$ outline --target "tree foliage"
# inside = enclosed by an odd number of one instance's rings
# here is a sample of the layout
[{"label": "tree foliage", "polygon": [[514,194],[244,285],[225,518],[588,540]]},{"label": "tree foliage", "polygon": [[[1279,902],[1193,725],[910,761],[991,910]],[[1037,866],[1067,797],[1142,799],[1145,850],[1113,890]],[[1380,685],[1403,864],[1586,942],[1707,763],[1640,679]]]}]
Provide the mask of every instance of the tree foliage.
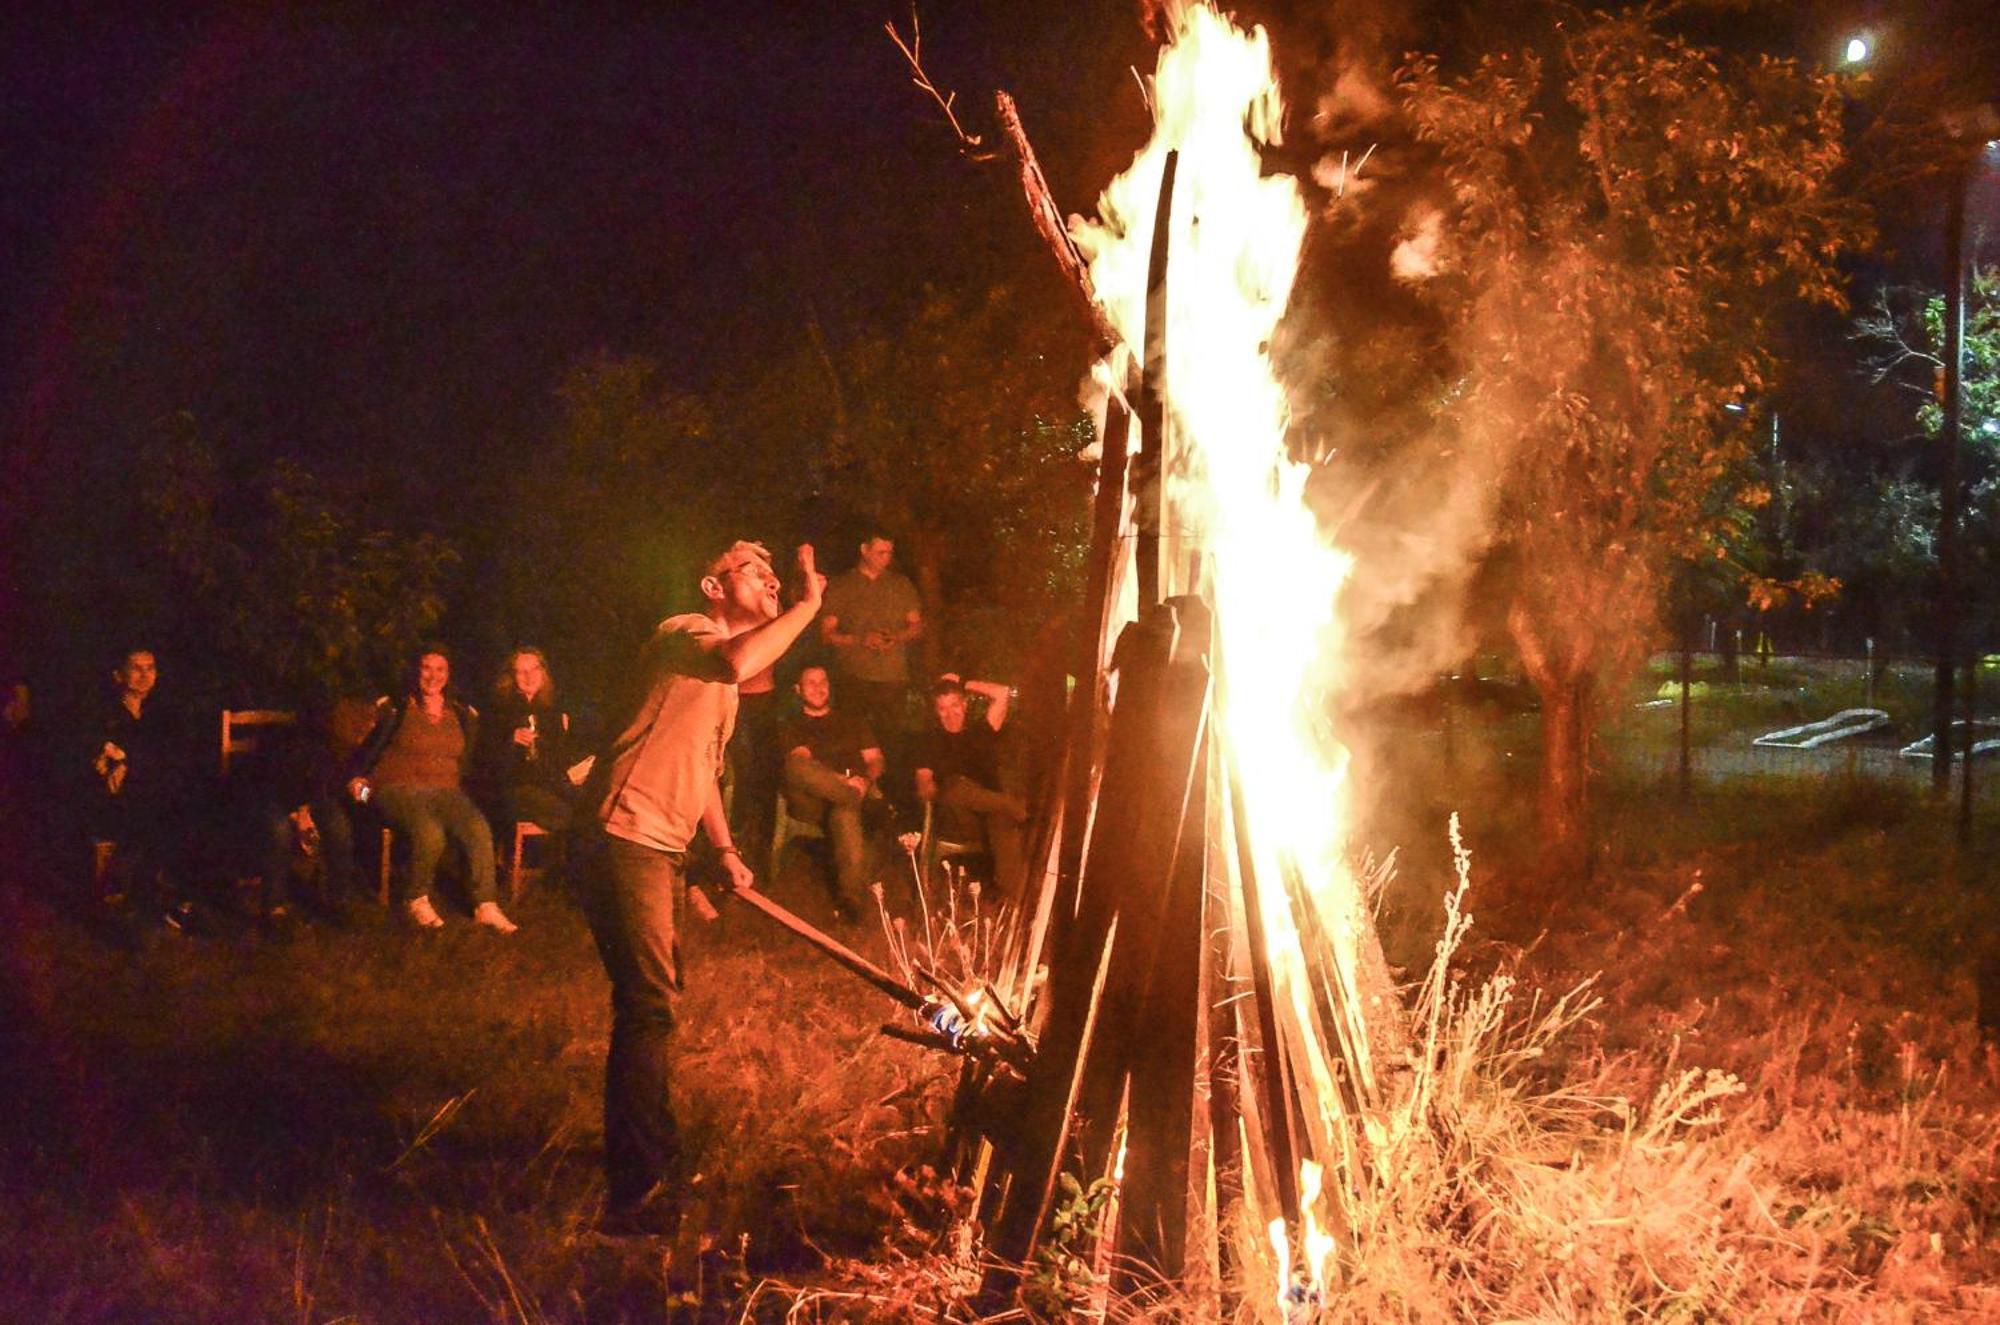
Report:
[{"label": "tree foliage", "polygon": [[177,415],[143,456],[140,500],[162,555],[139,572],[157,578],[160,600],[177,602],[184,617],[180,633],[199,644],[237,703],[266,699],[294,704],[365,691],[393,676],[417,644],[434,630],[444,610],[447,581],[460,555],[453,543],[438,534],[375,527],[298,462],[286,458],[241,481],[224,474],[214,446],[189,414]]},{"label": "tree foliage", "polygon": [[1507,626],[1543,702],[1546,748],[1541,810],[1553,844],[1566,855],[1580,847],[1590,738],[1598,706],[1647,652],[1666,576],[1676,560],[1718,556],[1748,489],[1749,429],[1723,410],[1760,391],[1769,375],[1768,335],[1774,315],[1796,300],[1838,305],[1843,297],[1835,260],[1864,237],[1860,212],[1832,187],[1841,160],[1840,101],[1834,81],[1772,57],[1730,60],[1667,32],[1656,9],[1564,18],[1538,40],[1484,55],[1460,73],[1421,57],[1399,75],[1403,106],[1436,159],[1450,193],[1434,222],[1437,270],[1428,287],[1448,318],[1459,373],[1446,413],[1460,438],[1501,455],[1497,524],[1512,574]]},{"label": "tree foliage", "polygon": [[[949,294],[932,288],[900,324],[834,341],[815,339],[811,352],[817,375],[799,368],[785,370],[800,408],[792,417],[824,432],[816,473],[825,498],[863,522],[879,524],[898,537],[935,626],[930,647],[955,648],[950,630],[972,631],[975,599],[1017,621],[1031,621],[1061,609],[1075,585],[1085,543],[1089,472],[1077,459],[1091,438],[1090,424],[1076,400],[1077,365],[1085,361],[1071,320],[1034,308],[1018,289],[1000,285],[971,294]],[[966,589],[961,610],[947,614],[945,584]]]},{"label": "tree foliage", "polygon": [[[1917,432],[1902,445],[1894,472],[1879,483],[1874,501],[1851,512],[1828,555],[1846,558],[1884,582],[1886,596],[1908,602],[1928,601],[1936,577],[1939,498],[1936,461],[1942,429],[1946,306],[1942,294],[1918,288],[1892,287],[1881,289],[1854,325],[1873,381],[1906,401]],[[1989,583],[2000,566],[2000,269],[1989,268],[1973,273],[1966,301],[1961,396],[1961,462],[1965,486],[1962,584],[1975,588],[1965,604],[1974,619],[1991,623],[1995,605],[1976,587]]]}]

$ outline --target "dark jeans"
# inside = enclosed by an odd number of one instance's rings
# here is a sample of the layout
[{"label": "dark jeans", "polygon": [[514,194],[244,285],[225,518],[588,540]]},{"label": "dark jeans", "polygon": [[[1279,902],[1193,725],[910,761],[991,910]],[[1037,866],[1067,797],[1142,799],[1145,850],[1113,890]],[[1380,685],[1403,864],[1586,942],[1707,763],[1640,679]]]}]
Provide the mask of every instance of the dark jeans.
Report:
[{"label": "dark jeans", "polygon": [[942,829],[948,837],[952,828],[961,830],[975,823],[983,832],[995,866],[992,885],[1001,900],[1020,903],[1024,890],[1026,873],[1022,828],[1027,813],[1022,799],[1009,793],[993,790],[962,776],[952,777],[936,795]]},{"label": "dark jeans", "polygon": [[[346,810],[333,799],[311,801],[308,807],[320,837],[319,857],[325,872],[325,899],[335,905],[345,902],[353,893],[356,876],[353,831]],[[262,877],[267,909],[291,905],[290,878],[296,833],[287,808],[274,808],[267,812]]]},{"label": "dark jeans", "polygon": [[611,987],[612,1029],[605,1078],[604,1117],[608,1202],[613,1211],[639,1207],[663,1183],[669,1190],[680,1180],[680,1142],[670,1096],[671,1072],[669,1045],[675,1023],[673,1001],[681,986],[675,918],[683,879],[684,855],[652,849],[592,832],[584,888],[585,910]]},{"label": "dark jeans", "polygon": [[822,827],[832,852],[835,869],[835,902],[858,913],[874,879],[870,864],[870,834],[888,824],[888,808],[880,798],[869,799],[828,765],[802,757],[789,757],[784,762],[783,777],[788,813],[796,819]]},{"label": "dark jeans", "polygon": [[455,788],[424,788],[377,786],[371,801],[385,822],[410,843],[410,869],[405,898],[429,895],[447,840],[458,843],[466,858],[468,899],[474,906],[496,900],[495,856],[491,830],[485,817],[462,791]]},{"label": "dark jeans", "polygon": [[525,821],[536,825],[551,833],[557,833],[570,828],[573,818],[573,808],[569,798],[553,788],[540,783],[517,783],[503,788],[500,798],[505,823],[512,824]]}]

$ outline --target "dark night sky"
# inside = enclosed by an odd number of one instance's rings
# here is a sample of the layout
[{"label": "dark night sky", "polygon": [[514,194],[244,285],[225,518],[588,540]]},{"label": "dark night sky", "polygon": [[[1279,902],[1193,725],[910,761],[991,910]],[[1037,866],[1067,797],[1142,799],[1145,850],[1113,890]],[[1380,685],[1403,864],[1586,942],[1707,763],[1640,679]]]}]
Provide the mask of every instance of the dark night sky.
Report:
[{"label": "dark night sky", "polygon": [[[1005,173],[958,162],[936,114],[909,85],[880,24],[908,10],[874,3],[594,6],[589,17],[375,17],[352,5],[307,16],[12,18],[4,58],[8,148],[0,181],[7,383],[32,428],[75,419],[79,396],[102,388],[86,363],[115,346],[113,377],[152,408],[190,408],[236,445],[279,446],[325,457],[405,455],[412,440],[450,453],[533,430],[562,365],[595,348],[659,353],[695,385],[792,333],[806,301],[837,325],[965,269],[1018,268],[1034,254]],[[1129,5],[980,0],[931,13],[926,58],[971,99],[998,85],[1017,91],[1059,183],[1083,143],[1113,168],[1135,143],[1137,98],[1124,66],[1144,49]],[[1090,112],[1073,93],[1095,70],[1127,122],[1125,135],[1086,131]]]},{"label": "dark night sky", "polygon": [[[931,283],[996,276],[1052,281],[1005,168],[964,163],[880,28],[909,18],[906,0],[563,6],[368,6],[10,6],[0,25],[0,412],[18,464],[8,484],[84,483],[123,462],[148,422],[188,408],[238,461],[289,451],[336,475],[443,474],[520,454],[545,432],[559,373],[595,349],[656,354],[696,389],[787,343],[809,307],[833,329],[866,327]],[[1081,211],[1145,136],[1132,66],[1151,67],[1136,0],[942,0],[924,5],[927,63],[982,125],[993,87],[1016,93],[1062,204]],[[1345,28],[1377,23],[1390,50],[1434,44],[1457,3],[1326,5],[1274,0],[1251,9],[1276,18],[1280,57],[1295,68],[1322,60]],[[1897,6],[1818,0],[1727,20],[1740,41],[1819,59],[1854,11],[1884,22]],[[1808,355],[1800,406],[1854,431],[1842,374]],[[1910,261],[1933,264],[1933,224],[1913,214],[1903,234]],[[1837,360],[1839,324],[1822,323],[1812,335]],[[1292,84],[1295,115],[1311,89]]]}]

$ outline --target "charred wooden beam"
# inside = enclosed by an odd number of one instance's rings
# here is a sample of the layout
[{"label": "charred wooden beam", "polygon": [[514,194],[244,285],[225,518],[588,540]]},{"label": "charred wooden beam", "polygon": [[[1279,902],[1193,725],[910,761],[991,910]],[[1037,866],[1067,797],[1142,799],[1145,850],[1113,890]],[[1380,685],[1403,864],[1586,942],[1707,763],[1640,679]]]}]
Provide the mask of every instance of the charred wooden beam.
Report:
[{"label": "charred wooden beam", "polygon": [[1149,254],[1145,323],[1140,374],[1134,394],[1134,409],[1140,425],[1140,449],[1133,462],[1131,486],[1134,495],[1135,559],[1140,609],[1160,601],[1160,542],[1165,509],[1163,489],[1165,470],[1168,320],[1168,259],[1171,245],[1173,200],[1179,153],[1171,150],[1165,156]]},{"label": "charred wooden beam", "polygon": [[[994,1249],[1002,1261],[1019,1265],[1030,1256],[1049,1211],[1057,1180],[1079,1139],[1086,1181],[1108,1167],[1110,1135],[1139,1039],[1132,1027],[1141,1014],[1191,787],[1203,781],[1197,750],[1204,720],[1206,614],[1199,604],[1169,603],[1148,613],[1122,634],[1115,659],[1119,691],[1075,927],[1067,957],[1054,966],[1046,996],[1047,1018],[1029,1080],[1026,1112],[1020,1128],[1027,1146],[1014,1172],[1012,1193],[995,1226]],[[1192,1035],[1180,1083],[1192,1112]],[[1198,1014],[1198,996],[1189,990],[1188,1026]],[[1178,648],[1191,649],[1177,670],[1170,666]],[[990,1286],[1003,1293],[1010,1279],[1003,1271]],[[1181,618],[1191,608],[1201,617],[1192,629]]]}]

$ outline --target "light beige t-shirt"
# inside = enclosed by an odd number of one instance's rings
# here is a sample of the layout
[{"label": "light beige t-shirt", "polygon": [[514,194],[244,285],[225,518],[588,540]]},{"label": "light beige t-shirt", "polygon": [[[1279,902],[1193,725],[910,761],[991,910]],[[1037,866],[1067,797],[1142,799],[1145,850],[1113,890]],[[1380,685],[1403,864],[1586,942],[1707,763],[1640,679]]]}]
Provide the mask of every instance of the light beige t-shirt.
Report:
[{"label": "light beige t-shirt", "polygon": [[642,655],[643,693],[632,716],[599,761],[607,775],[595,800],[597,816],[609,835],[662,851],[685,851],[693,839],[702,811],[722,772],[724,751],[736,718],[738,691],[725,662],[701,645],[728,635],[722,624],[703,614],[686,614],[663,620]]}]

